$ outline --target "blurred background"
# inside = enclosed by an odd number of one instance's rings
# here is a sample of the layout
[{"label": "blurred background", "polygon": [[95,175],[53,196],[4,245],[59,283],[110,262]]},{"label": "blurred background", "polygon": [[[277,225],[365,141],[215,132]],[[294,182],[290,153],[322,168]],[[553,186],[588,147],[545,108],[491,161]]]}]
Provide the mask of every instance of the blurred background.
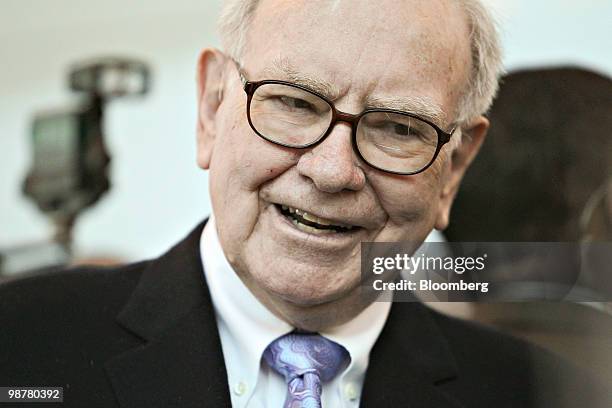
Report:
[{"label": "blurred background", "polygon": [[[215,19],[220,9],[220,0],[129,1],[111,0],[103,2],[68,0],[45,1],[35,0],[0,0],[0,153],[0,248],[13,247],[46,240],[53,234],[53,226],[32,201],[22,195],[22,183],[32,164],[31,126],[34,113],[71,105],[76,98],[67,85],[68,70],[74,63],[99,56],[122,56],[139,59],[147,63],[151,71],[150,91],[142,98],[121,98],[107,105],[104,121],[104,138],[111,161],[109,169],[111,188],[98,203],[82,213],[74,228],[74,252],[77,257],[88,258],[110,257],[127,261],[157,256],[211,211],[207,191],[207,175],[195,166],[195,63],[201,47],[218,44],[215,28]],[[572,65],[588,68],[608,76],[612,75],[612,46],[612,3],[606,0],[542,0],[535,2],[524,0],[489,0],[502,27],[507,67],[509,71],[529,67]]]},{"label": "blurred background", "polygon": [[47,240],[53,233],[53,225],[22,192],[22,183],[32,164],[31,124],[34,113],[72,105],[76,98],[68,87],[68,71],[74,63],[96,57],[116,56],[140,59],[147,63],[151,72],[150,91],[142,97],[118,99],[107,105],[104,122],[104,138],[111,161],[109,169],[111,188],[98,202],[79,217],[74,230],[74,254],[80,258],[112,258],[127,261],[156,256],[178,240],[210,212],[206,176],[195,164],[195,64],[201,47],[218,44],[215,33],[215,20],[220,8],[220,1],[192,0],[164,1],[157,0],[139,1],[110,0],[103,2],[72,0],[47,1],[33,0],[0,0],[0,153],[0,249]]},{"label": "blurred background", "polygon": [[[195,164],[195,63],[202,47],[219,45],[214,24],[221,5],[221,0],[108,0],[101,2],[74,0],[0,0],[0,254],[4,254],[4,275],[49,263],[66,261],[67,253],[48,244],[57,233],[56,226],[24,192],[25,181],[35,168],[45,168],[45,155],[36,157],[35,129],[50,129],[47,119],[57,112],[86,114],[95,126],[70,128],[89,143],[82,156],[97,155],[101,179],[89,178],[90,194],[75,205],[80,208],[99,197],[98,201],[80,212],[72,229],[71,252],[75,261],[107,263],[135,261],[160,255],[210,213],[207,177]],[[612,150],[609,137],[612,117],[612,3],[608,0],[485,0],[492,8],[502,28],[507,73],[499,98],[491,113],[493,126],[484,150],[465,180],[446,237],[456,241],[558,241],[609,240],[612,215]],[[612,381],[612,327],[608,305],[518,303],[490,305],[464,304],[435,305],[449,313],[494,325],[553,349]],[[117,68],[123,60],[147,69],[146,93],[109,98],[103,93],[71,91],[70,74],[95,72],[95,64]],[[598,267],[604,278],[592,278],[590,285],[610,284],[610,264]],[[30,182],[29,190],[41,200],[45,190]],[[54,122],[51,129],[65,129]],[[44,153],[49,146],[37,147]]]}]

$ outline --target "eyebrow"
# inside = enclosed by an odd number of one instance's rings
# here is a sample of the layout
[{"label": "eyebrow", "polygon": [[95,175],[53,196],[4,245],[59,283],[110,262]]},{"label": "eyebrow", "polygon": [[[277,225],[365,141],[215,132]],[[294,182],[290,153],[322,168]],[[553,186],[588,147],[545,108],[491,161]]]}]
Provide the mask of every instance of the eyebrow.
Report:
[{"label": "eyebrow", "polygon": [[[365,102],[365,109],[387,109],[400,111],[417,115],[441,127],[445,117],[443,109],[429,98],[420,96],[388,97],[367,96]],[[336,100],[340,94],[339,89],[333,84],[322,79],[310,76],[300,72],[291,64],[287,58],[280,57],[273,60],[271,65],[265,68],[262,72],[263,75],[288,81],[303,86],[332,100]]]},{"label": "eyebrow", "polygon": [[272,64],[263,70],[263,74],[289,81],[305,87],[326,97],[331,100],[336,100],[340,93],[339,89],[331,83],[322,79],[314,77],[308,75],[297,71],[286,58],[277,58],[273,60]]},{"label": "eyebrow", "polygon": [[416,115],[433,123],[440,127],[444,121],[445,115],[443,109],[436,103],[426,97],[418,96],[394,97],[382,97],[368,96],[366,99],[366,109],[388,109],[411,113]]}]

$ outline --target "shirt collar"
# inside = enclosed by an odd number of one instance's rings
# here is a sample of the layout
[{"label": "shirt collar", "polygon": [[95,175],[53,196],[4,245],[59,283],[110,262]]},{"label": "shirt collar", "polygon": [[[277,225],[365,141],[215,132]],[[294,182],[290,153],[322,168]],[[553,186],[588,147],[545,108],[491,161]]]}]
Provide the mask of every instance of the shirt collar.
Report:
[{"label": "shirt collar", "polygon": [[391,306],[391,302],[374,302],[357,316],[351,320],[341,325],[320,332],[321,335],[345,347],[351,357],[351,362],[347,368],[341,376],[347,381],[354,382],[362,384],[364,379],[369,359],[370,352],[381,332],[388,317]]},{"label": "shirt collar", "polygon": [[[237,275],[227,260],[220,243],[217,232],[214,218],[212,214],[203,231],[200,243],[201,256],[204,272],[214,305],[222,341],[223,352],[230,384],[243,379],[250,384],[256,384],[260,369],[261,356],[268,345],[277,338],[292,331],[294,327],[276,316],[258,301]],[[349,322],[321,332],[320,334],[345,347],[351,357],[351,362],[340,378],[363,383],[370,353],[387,319],[391,306],[391,302],[374,302],[356,317]],[[249,392],[254,391],[252,386]]]},{"label": "shirt collar", "polygon": [[214,217],[211,216],[203,231],[200,244],[204,271],[217,317],[217,321],[221,332],[223,352],[226,363],[230,384],[243,379],[249,384],[255,385],[260,368],[260,361],[264,350],[273,340],[293,330],[292,326],[277,317],[258,301],[237,275],[227,260],[221,246],[216,229]]}]

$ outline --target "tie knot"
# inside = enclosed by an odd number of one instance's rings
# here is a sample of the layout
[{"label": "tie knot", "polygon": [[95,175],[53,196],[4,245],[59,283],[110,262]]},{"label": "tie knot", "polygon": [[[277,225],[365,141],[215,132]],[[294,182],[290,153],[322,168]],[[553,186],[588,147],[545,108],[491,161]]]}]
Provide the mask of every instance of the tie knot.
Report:
[{"label": "tie knot", "polygon": [[263,356],[269,366],[284,377],[287,383],[294,379],[308,373],[316,374],[324,383],[333,379],[348,360],[349,355],[346,349],[340,345],[317,334],[290,333],[275,340],[265,350]]}]

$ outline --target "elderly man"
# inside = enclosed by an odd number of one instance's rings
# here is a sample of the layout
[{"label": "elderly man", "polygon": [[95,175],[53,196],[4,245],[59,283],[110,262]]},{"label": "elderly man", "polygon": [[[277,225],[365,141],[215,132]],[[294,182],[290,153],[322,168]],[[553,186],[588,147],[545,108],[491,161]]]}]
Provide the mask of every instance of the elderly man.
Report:
[{"label": "elderly man", "polygon": [[[448,223],[451,205],[463,174],[479,149],[488,128],[485,113],[496,91],[500,57],[495,31],[487,13],[476,0],[394,1],[341,0],[327,1],[236,0],[226,3],[220,26],[225,50],[205,49],[198,64],[198,165],[209,172],[213,216],[160,259],[111,270],[83,269],[11,283],[2,290],[0,301],[0,385],[64,386],[64,406],[77,407],[378,407],[382,406],[445,407],[533,406],[541,400],[554,407],[560,394],[540,392],[530,359],[534,350],[521,342],[437,314],[418,303],[385,303],[360,295],[360,245],[362,241],[423,241],[433,228],[444,229]],[[557,362],[545,354],[543,367]]]}]

